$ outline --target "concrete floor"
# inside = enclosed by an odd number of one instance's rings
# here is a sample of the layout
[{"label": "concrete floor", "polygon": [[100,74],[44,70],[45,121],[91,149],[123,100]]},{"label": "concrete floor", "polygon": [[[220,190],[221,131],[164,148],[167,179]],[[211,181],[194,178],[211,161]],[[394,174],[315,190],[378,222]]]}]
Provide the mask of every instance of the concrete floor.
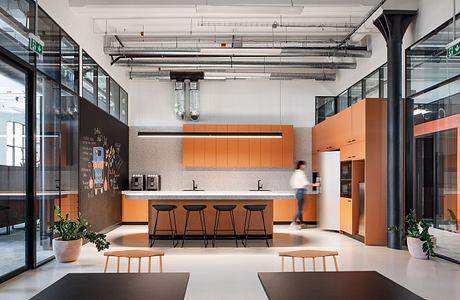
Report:
[{"label": "concrete floor", "polygon": [[[426,299],[460,299],[460,266],[438,258],[431,261],[412,259],[407,251],[392,250],[385,247],[368,247],[359,242],[337,233],[324,231],[314,228],[298,231],[289,230],[288,226],[275,226],[274,246],[270,248],[263,247],[263,241],[253,241],[248,248],[234,248],[233,241],[221,241],[216,248],[203,248],[201,241],[188,241],[185,248],[169,248],[170,242],[162,241],[156,245],[160,249],[165,249],[164,272],[190,272],[190,279],[185,299],[267,299],[257,276],[257,272],[266,271],[280,271],[281,266],[277,252],[303,248],[337,250],[340,254],[338,259],[341,270],[373,270],[377,271]],[[0,285],[0,299],[28,299],[69,272],[102,272],[104,263],[103,254],[97,252],[93,245],[84,245],[80,259],[76,263],[59,264],[55,260],[37,269],[26,272],[7,282]],[[121,250],[130,248],[147,249],[147,226],[130,225],[117,228],[108,235],[112,245],[111,249]],[[115,260],[109,267],[109,271],[115,271]],[[331,259],[326,267],[333,270],[333,263]],[[126,271],[126,262],[120,267]],[[298,271],[302,267],[299,260]],[[154,263],[154,269],[159,266]],[[137,264],[133,269],[137,271]],[[310,263],[307,268],[311,269]]]}]

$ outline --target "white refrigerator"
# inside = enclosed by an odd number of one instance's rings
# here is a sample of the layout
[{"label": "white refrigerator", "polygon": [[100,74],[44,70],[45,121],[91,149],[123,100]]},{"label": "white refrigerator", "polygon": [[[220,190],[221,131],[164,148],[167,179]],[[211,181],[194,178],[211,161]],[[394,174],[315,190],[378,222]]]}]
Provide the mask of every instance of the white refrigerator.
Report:
[{"label": "white refrigerator", "polygon": [[340,231],[340,151],[331,151],[329,152],[323,152],[319,153],[319,173],[321,185],[319,192],[318,211],[319,209],[319,228],[326,230]]}]

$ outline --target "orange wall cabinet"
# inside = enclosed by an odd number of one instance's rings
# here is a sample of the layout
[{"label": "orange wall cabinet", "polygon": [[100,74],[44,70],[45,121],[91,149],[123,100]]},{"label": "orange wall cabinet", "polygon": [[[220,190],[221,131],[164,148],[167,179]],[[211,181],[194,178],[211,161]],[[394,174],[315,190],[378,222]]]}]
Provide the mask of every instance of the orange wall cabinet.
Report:
[{"label": "orange wall cabinet", "polygon": [[[228,140],[226,139],[216,139],[216,167],[219,168],[227,168],[228,166]],[[228,132],[227,125],[215,125],[216,132]],[[185,149],[182,151],[184,152],[187,150]]]},{"label": "orange wall cabinet", "polygon": [[184,124],[183,131],[194,132],[192,131],[212,132],[283,132],[283,138],[279,139],[255,138],[183,138],[183,166],[186,168],[292,168],[294,157],[294,129],[292,125],[233,125],[211,124]]},{"label": "orange wall cabinet", "polygon": [[340,198],[340,204],[341,210],[340,214],[342,231],[352,234],[358,233],[359,217],[359,182],[365,182],[366,187],[365,194],[364,217],[364,241],[366,245],[386,245],[387,232],[386,181],[386,147],[386,99],[364,99],[315,126],[312,131],[312,152],[313,170],[316,171],[318,167],[318,153],[323,151],[340,150],[341,161],[352,161],[353,171],[352,179],[353,183],[352,192],[352,199]]}]

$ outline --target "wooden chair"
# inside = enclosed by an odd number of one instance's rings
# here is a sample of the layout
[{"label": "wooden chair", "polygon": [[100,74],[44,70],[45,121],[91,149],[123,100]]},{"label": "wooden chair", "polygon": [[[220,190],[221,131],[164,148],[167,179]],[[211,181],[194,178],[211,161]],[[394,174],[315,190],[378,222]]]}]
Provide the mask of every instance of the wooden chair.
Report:
[{"label": "wooden chair", "polygon": [[106,260],[104,268],[104,273],[106,273],[108,265],[109,257],[117,257],[117,273],[121,272],[120,271],[120,258],[128,258],[128,273],[130,273],[131,265],[131,258],[138,258],[138,272],[141,273],[141,259],[147,257],[149,258],[148,267],[148,272],[151,273],[151,261],[152,257],[159,257],[159,271],[163,273],[162,258],[164,255],[164,251],[156,251],[134,250],[124,250],[122,251],[108,251],[104,252],[104,256],[106,256]]},{"label": "wooden chair", "polygon": [[315,258],[319,258],[322,257],[323,261],[323,268],[326,272],[326,257],[331,256],[333,257],[335,266],[335,271],[339,271],[336,257],[339,253],[335,251],[307,250],[297,250],[299,251],[281,252],[280,251],[279,255],[282,259],[282,270],[284,273],[284,257],[292,257],[292,269],[295,273],[295,258],[302,258],[303,266],[303,272],[307,271],[306,270],[305,263],[305,258],[311,258],[313,262],[313,271],[317,271],[316,270]]}]

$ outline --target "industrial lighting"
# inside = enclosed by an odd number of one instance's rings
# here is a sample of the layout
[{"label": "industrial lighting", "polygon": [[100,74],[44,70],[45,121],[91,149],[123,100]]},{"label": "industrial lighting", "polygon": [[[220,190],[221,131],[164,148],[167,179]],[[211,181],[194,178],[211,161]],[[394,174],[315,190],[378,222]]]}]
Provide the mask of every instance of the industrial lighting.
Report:
[{"label": "industrial lighting", "polygon": [[282,132],[138,132],[138,137],[161,138],[257,138],[278,139],[283,137]]},{"label": "industrial lighting", "polygon": [[244,5],[240,6],[226,6],[196,5],[196,12],[200,14],[256,14],[285,15],[301,15],[304,9],[304,6],[248,6]]}]

